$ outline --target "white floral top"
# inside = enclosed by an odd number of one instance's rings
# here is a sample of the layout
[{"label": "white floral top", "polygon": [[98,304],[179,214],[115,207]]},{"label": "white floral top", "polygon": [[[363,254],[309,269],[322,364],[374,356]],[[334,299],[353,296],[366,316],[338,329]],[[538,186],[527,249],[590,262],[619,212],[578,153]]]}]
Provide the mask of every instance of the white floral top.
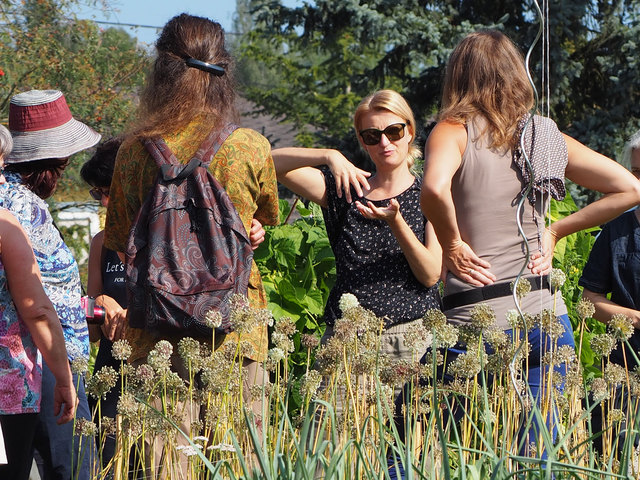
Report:
[{"label": "white floral top", "polygon": [[20,222],[32,244],[35,256],[42,275],[44,289],[53,304],[60,319],[64,335],[66,348],[70,361],[80,358],[89,359],[89,340],[86,319],[80,303],[82,293],[78,265],[54,224],[47,203],[23,185],[19,174],[5,172],[7,183],[0,186],[0,206],[10,211]]}]

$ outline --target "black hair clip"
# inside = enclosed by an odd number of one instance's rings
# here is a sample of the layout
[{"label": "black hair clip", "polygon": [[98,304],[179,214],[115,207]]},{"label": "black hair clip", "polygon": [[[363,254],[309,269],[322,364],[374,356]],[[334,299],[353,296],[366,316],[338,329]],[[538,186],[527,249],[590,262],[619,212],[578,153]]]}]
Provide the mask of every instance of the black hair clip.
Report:
[{"label": "black hair clip", "polygon": [[225,70],[222,66],[215,64],[208,63],[189,57],[185,59],[185,64],[189,67],[195,68],[217,76],[221,76],[225,74]]}]

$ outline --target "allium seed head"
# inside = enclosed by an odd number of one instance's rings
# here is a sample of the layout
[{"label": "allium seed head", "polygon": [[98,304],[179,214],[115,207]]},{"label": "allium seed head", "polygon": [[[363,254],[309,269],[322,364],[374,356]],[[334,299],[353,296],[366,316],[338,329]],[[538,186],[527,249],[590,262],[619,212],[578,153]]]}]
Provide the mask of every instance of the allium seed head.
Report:
[{"label": "allium seed head", "polygon": [[595,307],[590,300],[586,299],[587,298],[582,297],[576,305],[576,311],[581,319],[585,320],[588,318],[592,318],[595,312]]},{"label": "allium seed head", "polygon": [[88,370],[88,364],[87,360],[83,357],[76,357],[71,363],[71,371],[75,374],[84,375]]},{"label": "allium seed head", "polygon": [[423,323],[426,328],[431,331],[431,330],[436,329],[441,326],[447,324],[447,319],[443,312],[437,309],[429,309],[423,317]]},{"label": "allium seed head", "polygon": [[590,344],[593,351],[598,355],[604,358],[608,357],[613,349],[615,348],[616,341],[611,335],[607,334],[595,334],[591,339]]},{"label": "allium seed head", "polygon": [[216,329],[220,327],[222,323],[222,314],[217,310],[210,310],[206,312],[204,318],[204,322],[207,327],[214,329]]},{"label": "allium seed head", "polygon": [[115,360],[122,361],[127,361],[132,353],[132,348],[129,343],[126,339],[120,339],[113,342],[112,349],[112,355]]},{"label": "allium seed head", "polygon": [[343,293],[339,300],[339,307],[343,315],[349,310],[357,307],[360,305],[358,300],[354,294],[348,293]]},{"label": "allium seed head", "polygon": [[95,423],[82,417],[80,417],[75,419],[75,434],[80,436],[93,437],[97,435],[98,429]]},{"label": "allium seed head", "polygon": [[[530,293],[532,288],[531,284],[529,280],[525,278],[520,278],[517,283],[515,287],[516,295],[519,300],[520,300]],[[516,282],[512,282],[511,288],[513,292],[514,284]]]},{"label": "allium seed head", "polygon": [[554,290],[559,290],[564,284],[566,280],[566,274],[562,270],[557,268],[553,268],[550,274],[549,278],[549,282],[551,286]]},{"label": "allium seed head", "polygon": [[315,335],[311,334],[303,334],[301,337],[301,343],[304,347],[308,349],[312,349],[316,348],[319,344],[320,341]]},{"label": "allium seed head", "polygon": [[633,335],[635,329],[634,328],[631,318],[623,314],[617,313],[612,315],[611,319],[608,325],[608,330],[615,339],[619,341],[623,342],[628,339]]},{"label": "allium seed head", "polygon": [[478,330],[483,330],[494,325],[496,320],[495,312],[491,306],[485,303],[480,303],[473,307],[470,313],[471,324]]}]

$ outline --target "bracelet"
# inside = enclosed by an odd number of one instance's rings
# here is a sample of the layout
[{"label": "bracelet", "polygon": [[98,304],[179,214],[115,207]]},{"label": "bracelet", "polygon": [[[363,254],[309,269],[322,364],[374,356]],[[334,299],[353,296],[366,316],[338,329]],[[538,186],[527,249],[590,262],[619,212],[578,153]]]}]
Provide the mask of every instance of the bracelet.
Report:
[{"label": "bracelet", "polygon": [[551,226],[548,226],[547,229],[549,232],[553,237],[556,242],[557,242],[559,238],[559,234],[553,229],[552,230]]}]

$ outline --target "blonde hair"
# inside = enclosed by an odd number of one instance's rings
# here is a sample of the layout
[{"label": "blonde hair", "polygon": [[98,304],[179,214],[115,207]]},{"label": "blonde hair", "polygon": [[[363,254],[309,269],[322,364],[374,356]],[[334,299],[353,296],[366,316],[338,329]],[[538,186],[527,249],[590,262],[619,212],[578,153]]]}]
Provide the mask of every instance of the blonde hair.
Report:
[{"label": "blonde hair", "polygon": [[371,112],[387,111],[402,118],[407,125],[407,128],[412,137],[412,141],[409,145],[407,160],[408,166],[411,167],[423,155],[420,149],[416,144],[416,127],[414,115],[410,107],[402,95],[393,90],[385,89],[375,92],[364,98],[357,107],[354,116],[354,128],[360,145],[364,148],[359,133],[361,129],[361,123],[364,116]]},{"label": "blonde hair", "polygon": [[633,134],[629,140],[625,145],[624,149],[620,163],[628,169],[631,170],[631,161],[632,151],[640,149],[640,129],[637,132]]},{"label": "blonde hair", "polygon": [[524,114],[531,110],[534,104],[534,92],[528,78],[522,54],[507,36],[497,30],[487,30],[469,34],[456,46],[448,61],[444,82],[441,111],[438,119],[463,124],[480,114],[487,120],[487,128],[482,134],[488,133],[490,148],[512,148],[516,145],[515,133],[518,121]]}]

